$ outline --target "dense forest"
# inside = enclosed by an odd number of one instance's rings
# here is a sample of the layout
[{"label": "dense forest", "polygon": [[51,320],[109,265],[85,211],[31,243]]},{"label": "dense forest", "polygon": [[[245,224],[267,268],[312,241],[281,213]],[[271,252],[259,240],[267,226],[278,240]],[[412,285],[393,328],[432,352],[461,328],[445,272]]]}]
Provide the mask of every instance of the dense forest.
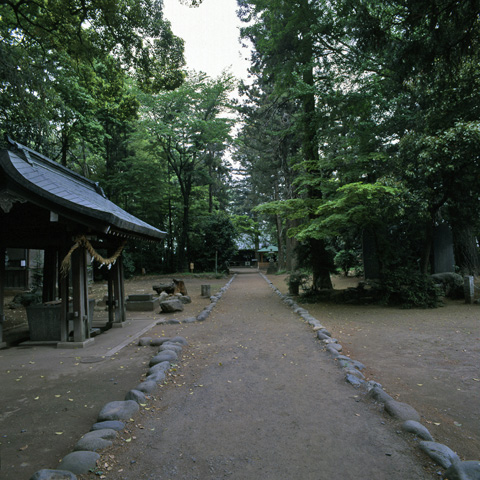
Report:
[{"label": "dense forest", "polygon": [[[125,255],[126,269],[170,272],[187,270],[191,261],[199,271],[226,265],[235,252],[237,239],[257,250],[261,245],[278,245],[278,269],[312,274],[311,291],[331,288],[331,272],[362,272],[365,243],[373,253],[375,276],[391,289],[397,286],[428,292],[436,230],[444,225],[451,232],[457,272],[471,275],[479,272],[477,237],[480,231],[480,105],[479,28],[480,0],[335,0],[331,1],[237,0],[239,17],[242,21],[241,40],[251,48],[250,81],[240,84],[227,71],[217,79],[188,69],[183,56],[183,41],[173,34],[168,20],[162,14],[162,0],[8,0],[0,2],[0,128],[2,147],[7,135],[100,183],[111,201],[169,234],[163,245],[130,245]],[[183,0],[193,7],[201,2]]]}]

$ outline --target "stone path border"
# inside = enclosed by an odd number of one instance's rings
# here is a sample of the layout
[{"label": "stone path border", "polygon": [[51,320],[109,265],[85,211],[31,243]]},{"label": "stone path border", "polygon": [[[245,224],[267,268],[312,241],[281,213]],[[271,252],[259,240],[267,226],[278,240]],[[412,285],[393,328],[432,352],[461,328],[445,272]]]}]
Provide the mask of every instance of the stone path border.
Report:
[{"label": "stone path border", "polygon": [[408,404],[396,401],[384,391],[379,383],[372,381],[366,381],[362,371],[365,367],[362,363],[341,354],[343,348],[337,339],[331,337],[331,333],[314,317],[305,309],[301,307],[288,295],[281,293],[263,273],[259,272],[264,279],[285,304],[289,306],[306,322],[311,325],[323,347],[332,357],[342,369],[345,375],[345,381],[357,389],[361,389],[366,396],[383,405],[386,412],[395,419],[402,422],[401,427],[403,431],[413,434],[422,439],[419,443],[419,448],[427,454],[436,463],[446,469],[443,479],[452,480],[480,480],[480,461],[461,461],[457,454],[445,445],[435,442],[427,428],[420,423],[420,416],[416,410]]},{"label": "stone path border", "polygon": [[[126,394],[124,401],[109,402],[101,409],[96,423],[92,426],[91,431],[82,436],[72,452],[64,457],[60,462],[58,470],[43,469],[36,472],[29,480],[76,480],[76,474],[83,474],[95,469],[100,456],[97,452],[111,445],[118,433],[139,409],[147,405],[148,398],[165,380],[167,371],[177,359],[183,347],[188,344],[185,338],[178,336],[171,338],[166,337],[153,339],[149,337],[140,338],[138,344],[142,346],[160,347],[158,351],[152,358],[145,379]],[[343,349],[341,345],[322,324],[305,309],[301,307],[290,297],[281,293],[266,276],[259,272],[276,294],[306,322],[311,325],[322,345],[342,369],[345,374],[345,380],[355,388],[360,389],[370,398],[384,405],[384,410],[395,419],[402,421],[402,430],[413,434],[422,439],[418,446],[439,465],[446,469],[444,478],[450,480],[480,480],[480,461],[461,461],[456,453],[443,444],[436,443],[427,428],[419,423],[420,415],[410,405],[396,401],[385,392],[378,382],[366,381],[362,371],[365,367],[362,363],[341,354]],[[182,323],[189,323],[205,321],[217,303],[236,277],[236,273],[220,291],[210,297],[211,302],[199,315],[185,319]],[[155,324],[180,324],[181,320],[160,320]]]},{"label": "stone path border", "polygon": [[[92,427],[90,431],[83,435],[74,447],[74,451],[65,456],[59,463],[59,469],[43,469],[34,473],[29,480],[76,480],[76,475],[85,474],[96,469],[100,456],[97,452],[112,445],[112,440],[118,436],[118,432],[125,428],[125,421],[129,421],[139,410],[147,405],[149,395],[153,393],[166,379],[166,373],[177,360],[184,346],[189,345],[185,337],[177,336],[172,338],[166,337],[159,338],[143,337],[137,342],[141,346],[159,347],[157,353],[151,358],[146,377],[142,382],[127,393],[124,401],[116,401],[108,403],[101,409],[96,422]],[[201,311],[199,315],[185,319],[183,323],[200,322],[206,320],[217,303],[231,284],[238,274],[234,274],[230,280],[216,293],[210,297],[211,303]],[[162,319],[143,329],[134,339],[138,338],[156,325],[165,324],[179,324],[183,321],[173,319],[169,320]],[[132,338],[130,338],[121,344],[121,348],[132,342]]]}]

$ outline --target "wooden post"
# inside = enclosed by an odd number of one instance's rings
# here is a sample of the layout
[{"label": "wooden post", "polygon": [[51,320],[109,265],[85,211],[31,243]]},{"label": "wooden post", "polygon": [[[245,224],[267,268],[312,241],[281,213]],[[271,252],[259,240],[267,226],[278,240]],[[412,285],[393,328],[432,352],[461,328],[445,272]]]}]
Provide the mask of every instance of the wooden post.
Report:
[{"label": "wooden post", "polygon": [[115,318],[114,322],[116,326],[123,324],[125,322],[126,318],[125,295],[124,290],[124,283],[123,266],[122,257],[120,256],[111,268],[113,274],[114,284],[115,310]]},{"label": "wooden post", "polygon": [[[63,275],[58,271],[59,287],[59,294],[61,301],[61,321],[60,332],[61,342],[67,342],[69,333],[69,274]],[[60,259],[63,259],[66,255],[69,250],[65,247],[59,250],[60,255]]]},{"label": "wooden post", "polygon": [[87,303],[86,278],[86,252],[84,247],[79,247],[72,253],[71,260],[72,281],[73,295],[73,309],[74,331],[74,342],[83,342],[87,339],[86,324],[87,312],[86,307]]},{"label": "wooden post", "polygon": [[7,346],[3,339],[3,327],[5,319],[4,310],[4,298],[5,276],[5,259],[6,251],[5,247],[1,246],[0,249],[0,348],[4,348]]}]

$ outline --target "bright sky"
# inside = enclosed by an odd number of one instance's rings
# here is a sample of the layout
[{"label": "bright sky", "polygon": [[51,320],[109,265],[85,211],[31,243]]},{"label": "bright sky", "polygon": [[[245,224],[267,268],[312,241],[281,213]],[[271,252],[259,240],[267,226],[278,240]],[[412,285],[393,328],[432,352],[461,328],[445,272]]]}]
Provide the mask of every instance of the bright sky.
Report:
[{"label": "bright sky", "polygon": [[235,0],[204,0],[199,7],[193,8],[180,4],[179,0],[164,0],[164,15],[171,23],[174,34],[184,39],[185,43],[185,53],[187,68],[204,72],[211,77],[217,77],[228,67],[236,78],[247,79],[248,57],[248,51],[241,52],[241,46],[238,39],[241,22],[236,15],[237,4]]}]

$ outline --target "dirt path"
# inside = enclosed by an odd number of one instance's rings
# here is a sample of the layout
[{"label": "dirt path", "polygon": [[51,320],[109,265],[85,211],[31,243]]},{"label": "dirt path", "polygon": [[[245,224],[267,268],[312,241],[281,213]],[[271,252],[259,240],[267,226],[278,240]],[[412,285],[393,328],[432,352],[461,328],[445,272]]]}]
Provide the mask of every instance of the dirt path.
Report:
[{"label": "dirt path", "polygon": [[[479,460],[480,453],[480,305],[468,305],[462,300],[455,301],[447,300],[444,307],[433,309],[409,309],[389,308],[376,305],[341,305],[329,303],[307,304],[303,305],[314,316],[322,322],[339,341],[347,354],[365,364],[367,377],[382,384],[384,389],[398,400],[412,405],[422,416],[422,422],[430,430],[436,441],[449,446],[464,460]],[[336,277],[334,281],[336,289],[352,286],[358,281],[352,278]],[[286,293],[285,276],[270,275],[269,279],[277,288]]]},{"label": "dirt path", "polygon": [[339,478],[346,479],[425,479],[438,478],[425,469],[426,457],[416,457],[406,437],[368,402],[363,402],[353,388],[345,383],[340,370],[322,349],[313,332],[292,310],[284,305],[257,273],[238,275],[205,323],[155,327],[150,334],[181,335],[189,339],[190,346],[184,350],[181,363],[171,379],[110,450],[104,452],[100,468],[104,473],[86,475],[80,478],[104,478],[114,480],[153,479],[316,479]]}]

